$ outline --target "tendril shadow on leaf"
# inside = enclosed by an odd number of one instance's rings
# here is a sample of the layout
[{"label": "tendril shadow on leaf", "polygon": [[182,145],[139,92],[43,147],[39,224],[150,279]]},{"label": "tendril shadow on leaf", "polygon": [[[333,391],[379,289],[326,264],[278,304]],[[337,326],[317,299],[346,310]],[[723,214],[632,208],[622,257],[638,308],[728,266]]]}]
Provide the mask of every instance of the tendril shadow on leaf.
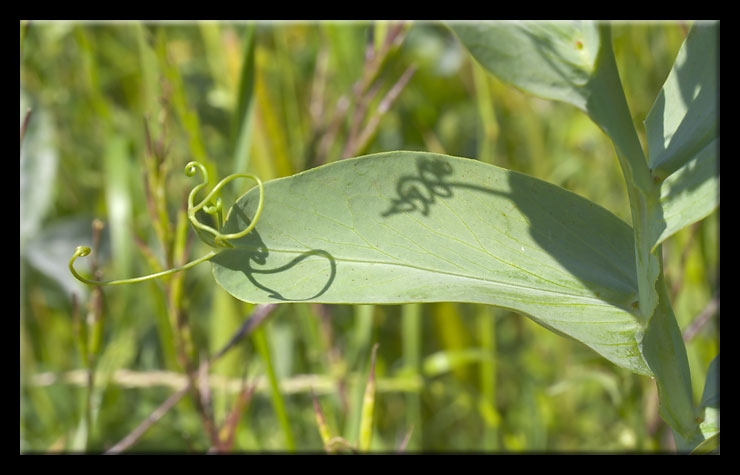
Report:
[{"label": "tendril shadow on leaf", "polygon": [[[230,270],[242,272],[249,282],[256,287],[268,293],[268,297],[276,300],[297,302],[315,299],[325,293],[333,283],[336,275],[336,261],[330,253],[321,249],[312,249],[301,253],[287,263],[271,268],[253,268],[253,263],[262,266],[267,265],[270,252],[256,228],[248,234],[231,242],[236,248],[223,251],[211,260],[215,263]],[[284,291],[272,287],[259,280],[256,276],[277,274],[288,271],[312,256],[323,258],[328,262],[329,270],[329,277],[322,287],[312,295],[304,298],[289,298],[283,295]],[[240,228],[252,222],[241,207],[235,206],[230,213],[234,214],[229,218],[227,227]]]},{"label": "tendril shadow on leaf", "polygon": [[[270,253],[265,250],[239,248],[241,249],[225,250],[211,260],[215,263],[230,270],[242,272],[249,282],[256,287],[268,293],[268,298],[289,302],[309,301],[317,298],[326,292],[332,284],[336,275],[336,263],[331,254],[324,250],[317,249],[305,251],[285,264],[272,268],[254,268],[252,262],[260,264],[266,263],[266,258]],[[283,295],[282,291],[270,286],[258,280],[257,276],[277,274],[288,271],[313,255],[326,259],[329,266],[329,276],[322,288],[312,295],[301,298],[290,298]]]},{"label": "tendril shadow on leaf", "polygon": [[416,160],[418,175],[407,175],[400,178],[396,187],[398,197],[391,200],[391,207],[380,215],[385,218],[394,214],[418,211],[424,216],[428,216],[432,205],[436,203],[437,198],[453,198],[453,188],[466,188],[490,194],[502,194],[491,189],[466,183],[445,181],[453,172],[451,164],[446,161],[439,159],[435,160],[426,158],[420,158]]}]

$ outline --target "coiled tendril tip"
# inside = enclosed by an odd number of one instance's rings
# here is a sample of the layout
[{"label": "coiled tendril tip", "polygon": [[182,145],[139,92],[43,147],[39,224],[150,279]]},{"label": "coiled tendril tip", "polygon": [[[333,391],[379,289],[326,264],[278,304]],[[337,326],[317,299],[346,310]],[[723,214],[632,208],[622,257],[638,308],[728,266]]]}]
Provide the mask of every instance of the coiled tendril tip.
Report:
[{"label": "coiled tendril tip", "polygon": [[88,255],[91,253],[91,249],[89,247],[85,246],[78,246],[75,250],[74,254],[73,259],[76,259],[76,257],[83,257]]},{"label": "coiled tendril tip", "polygon": [[[188,176],[193,176],[196,169],[200,169],[203,175],[203,183],[195,186],[191,191],[188,197],[188,217],[194,227],[207,232],[214,236],[214,244],[220,247],[234,247],[227,241],[240,238],[248,234],[254,228],[259,217],[262,211],[264,200],[264,189],[262,181],[257,176],[246,174],[233,174],[226,177],[213,187],[206,197],[196,205],[193,204],[196,193],[208,185],[208,176],[205,167],[197,161],[193,161],[187,165],[185,171]],[[227,234],[222,233],[220,229],[216,229],[200,222],[196,217],[196,213],[201,210],[209,214],[218,214],[220,219],[223,208],[222,200],[219,196],[213,199],[223,186],[236,178],[249,178],[255,181],[259,189],[259,200],[257,210],[253,220],[248,227],[240,232]],[[221,227],[221,221],[219,218],[219,227]]]},{"label": "coiled tendril tip", "polygon": [[190,177],[195,175],[196,170],[200,169],[204,175],[206,179],[207,184],[207,173],[205,168],[200,162],[194,161],[190,161],[185,167],[185,174]]}]

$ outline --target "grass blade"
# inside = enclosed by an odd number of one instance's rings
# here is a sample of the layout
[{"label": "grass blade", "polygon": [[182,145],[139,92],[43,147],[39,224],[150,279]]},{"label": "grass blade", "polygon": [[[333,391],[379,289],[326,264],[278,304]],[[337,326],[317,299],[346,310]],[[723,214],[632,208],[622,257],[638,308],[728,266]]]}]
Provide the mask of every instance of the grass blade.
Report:
[{"label": "grass blade", "polygon": [[284,437],[285,445],[287,451],[292,452],[296,451],[295,443],[284,401],[275,372],[268,342],[264,327],[259,327],[254,331],[253,340],[258,352],[264,363],[270,385],[272,397],[273,406]]},{"label": "grass blade", "polygon": [[256,25],[248,24],[244,33],[242,63],[238,86],[238,95],[237,106],[232,118],[232,135],[234,142],[233,173],[242,173],[249,168],[254,104],[255,72],[255,33]]},{"label": "grass blade", "polygon": [[361,453],[368,452],[370,449],[373,432],[373,421],[375,402],[375,389],[376,385],[375,372],[375,367],[377,351],[379,345],[376,343],[372,350],[370,369],[368,380],[365,390],[361,412],[360,429],[358,449]]},{"label": "grass blade", "polygon": [[331,435],[322,410],[318,400],[312,388],[311,390],[311,394],[316,421],[324,448],[327,453],[333,453],[333,449],[330,447]]},{"label": "grass blade", "polygon": [[[422,333],[422,304],[408,304],[401,306],[403,358],[408,372],[408,376],[417,379],[421,379]],[[412,392],[406,395],[406,422],[409,427],[414,427],[419,436],[413,438],[410,430],[406,438],[402,448],[414,451],[421,449],[422,420],[420,392]]]}]

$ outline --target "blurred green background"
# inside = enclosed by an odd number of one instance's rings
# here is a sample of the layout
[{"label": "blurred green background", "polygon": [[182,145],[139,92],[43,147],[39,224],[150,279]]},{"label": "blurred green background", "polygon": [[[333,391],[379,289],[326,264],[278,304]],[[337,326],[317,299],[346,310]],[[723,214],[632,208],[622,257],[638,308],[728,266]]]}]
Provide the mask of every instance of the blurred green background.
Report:
[{"label": "blurred green background", "polygon": [[[576,108],[524,95],[483,72],[444,25],[432,22],[194,22],[174,23],[20,22],[20,114],[22,127],[20,173],[20,452],[101,452],[123,439],[184,383],[184,372],[221,349],[254,307],[234,299],[213,282],[208,263],[165,280],[93,290],[73,279],[66,266],[77,245],[96,246],[98,256],[80,259],[76,267],[108,280],[152,273],[208,253],[184,220],[184,200],[196,180],[183,174],[184,164],[196,159],[207,165],[212,181],[237,171],[257,174],[265,181],[350,156],[393,150],[422,150],[473,158],[536,176],[589,198],[630,223],[629,203],[614,151],[606,136]],[[213,445],[203,413],[210,415],[219,431],[232,416],[230,451],[322,452],[322,443],[310,394],[315,391],[331,434],[356,442],[360,409],[373,343],[379,343],[372,450],[391,452],[403,446],[407,452],[603,452],[664,451],[673,448],[670,432],[657,415],[657,395],[653,381],[612,365],[581,344],[553,334],[520,315],[486,306],[443,303],[399,306],[325,306],[292,303],[279,306],[257,333],[244,340],[212,366],[208,409],[186,395],[136,442],[134,452],[207,452]],[[702,222],[680,232],[664,244],[665,269],[680,327],[691,334],[687,345],[695,397],[699,401],[709,361],[719,352],[719,312],[710,307],[719,300],[719,210]],[[618,23],[613,28],[616,57],[635,124],[645,144],[642,123],[669,71],[690,22]],[[237,405],[241,389],[257,384],[247,404]],[[711,318],[694,334],[691,323],[708,312]],[[271,390],[270,375],[279,383],[280,391]]]}]

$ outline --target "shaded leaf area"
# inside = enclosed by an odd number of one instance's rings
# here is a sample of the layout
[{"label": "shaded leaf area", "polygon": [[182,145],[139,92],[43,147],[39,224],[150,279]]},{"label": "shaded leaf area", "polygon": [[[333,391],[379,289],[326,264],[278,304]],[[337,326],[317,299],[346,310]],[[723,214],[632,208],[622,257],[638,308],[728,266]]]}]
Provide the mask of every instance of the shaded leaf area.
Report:
[{"label": "shaded leaf area", "polygon": [[[221,252],[212,262],[215,280],[237,299],[256,303],[295,301],[390,304],[444,301],[482,303],[504,307],[526,314],[542,325],[581,341],[615,363],[640,373],[651,374],[641,358],[635,337],[638,325],[633,313],[637,290],[631,229],[623,221],[593,203],[563,189],[534,178],[468,159],[418,152],[390,152],[343,161],[267,183],[264,211],[253,233],[233,242],[236,249]],[[254,214],[256,197],[251,191],[231,210],[225,230],[243,228]]]},{"label": "shaded leaf area", "polygon": [[653,173],[658,179],[662,180],[660,197],[661,207],[656,211],[659,215],[651,236],[655,247],[684,227],[706,217],[719,206],[719,24],[698,22],[692,28],[678,54],[674,65],[645,122],[649,151],[649,163]]}]

